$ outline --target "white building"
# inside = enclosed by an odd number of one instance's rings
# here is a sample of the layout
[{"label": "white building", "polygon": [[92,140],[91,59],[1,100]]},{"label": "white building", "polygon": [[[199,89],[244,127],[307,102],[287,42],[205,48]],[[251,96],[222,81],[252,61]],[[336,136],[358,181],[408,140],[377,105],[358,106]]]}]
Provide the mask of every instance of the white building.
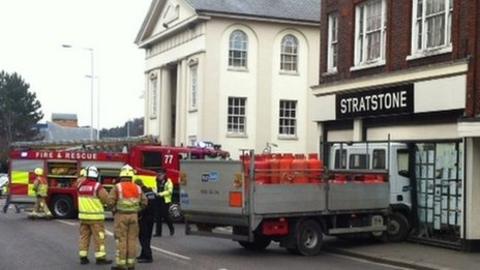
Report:
[{"label": "white building", "polygon": [[317,152],[318,136],[316,126],[310,116],[312,97],[308,87],[318,84],[320,40],[319,22],[320,18],[320,0],[241,0],[219,1],[195,0],[154,0],[136,39],[137,45],[146,51],[145,83],[145,134],[159,136],[162,143],[172,145],[189,145],[197,141],[211,141],[218,144],[235,156],[240,148],[251,148],[262,152],[267,142],[278,145],[273,152]]}]

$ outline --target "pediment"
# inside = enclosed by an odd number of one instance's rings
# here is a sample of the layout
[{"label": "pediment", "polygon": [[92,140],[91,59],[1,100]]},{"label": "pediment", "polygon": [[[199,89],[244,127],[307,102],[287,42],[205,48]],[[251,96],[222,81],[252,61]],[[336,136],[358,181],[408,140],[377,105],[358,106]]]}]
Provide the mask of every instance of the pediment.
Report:
[{"label": "pediment", "polygon": [[161,33],[167,29],[173,27],[179,23],[190,17],[196,15],[195,11],[186,1],[182,0],[153,0],[152,5],[150,9],[139,33],[137,37],[136,42],[138,44],[152,36],[156,35]]}]

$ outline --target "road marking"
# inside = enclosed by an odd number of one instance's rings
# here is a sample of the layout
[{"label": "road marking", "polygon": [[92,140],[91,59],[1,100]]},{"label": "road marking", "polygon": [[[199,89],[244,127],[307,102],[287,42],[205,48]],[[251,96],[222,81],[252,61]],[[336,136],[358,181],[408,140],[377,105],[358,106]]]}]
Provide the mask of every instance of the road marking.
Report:
[{"label": "road marking", "polygon": [[65,221],[63,220],[57,220],[59,219],[55,220],[60,223],[65,224],[71,226],[76,226],[77,224],[77,223]]},{"label": "road marking", "polygon": [[[166,250],[159,248],[160,247],[151,246],[151,249],[169,256],[184,260],[190,261],[191,259],[192,258],[183,255]],[[105,230],[105,233],[110,236],[114,236],[114,233],[108,230]]]},{"label": "road marking", "polygon": [[190,261],[192,259],[189,257],[185,256],[166,250],[153,246],[151,246],[151,249],[170,256],[184,260]]},{"label": "road marking", "polygon": [[351,260],[364,263],[372,264],[380,266],[388,267],[389,268],[399,270],[413,270],[410,268],[395,266],[390,264],[374,262],[369,260],[358,258],[353,257],[345,255],[338,254],[334,253],[328,252],[323,251],[323,253],[326,253],[332,256],[342,258]]},{"label": "road marking", "polygon": [[[162,249],[158,247],[152,246],[151,245],[151,249],[169,256],[184,260],[190,261],[191,259],[191,258],[177,253]],[[76,226],[77,224],[77,223],[65,221],[63,220],[56,220],[57,222],[71,226]],[[105,234],[112,237],[114,236],[114,233],[108,230],[105,230]]]}]

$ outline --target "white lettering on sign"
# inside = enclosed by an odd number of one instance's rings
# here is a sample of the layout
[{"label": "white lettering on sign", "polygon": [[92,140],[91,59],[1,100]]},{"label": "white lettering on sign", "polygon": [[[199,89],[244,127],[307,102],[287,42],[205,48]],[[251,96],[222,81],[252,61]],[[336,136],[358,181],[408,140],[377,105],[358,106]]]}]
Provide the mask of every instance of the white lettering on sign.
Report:
[{"label": "white lettering on sign", "polygon": [[97,153],[75,152],[34,152],[34,158],[39,159],[59,159],[78,160],[96,160],[98,157]]},{"label": "white lettering on sign", "polygon": [[389,110],[401,108],[405,108],[408,106],[407,101],[407,91],[398,91],[398,92],[375,94],[358,97],[354,97],[342,98],[340,101],[340,112],[343,114],[362,112],[370,112],[380,110]]}]

